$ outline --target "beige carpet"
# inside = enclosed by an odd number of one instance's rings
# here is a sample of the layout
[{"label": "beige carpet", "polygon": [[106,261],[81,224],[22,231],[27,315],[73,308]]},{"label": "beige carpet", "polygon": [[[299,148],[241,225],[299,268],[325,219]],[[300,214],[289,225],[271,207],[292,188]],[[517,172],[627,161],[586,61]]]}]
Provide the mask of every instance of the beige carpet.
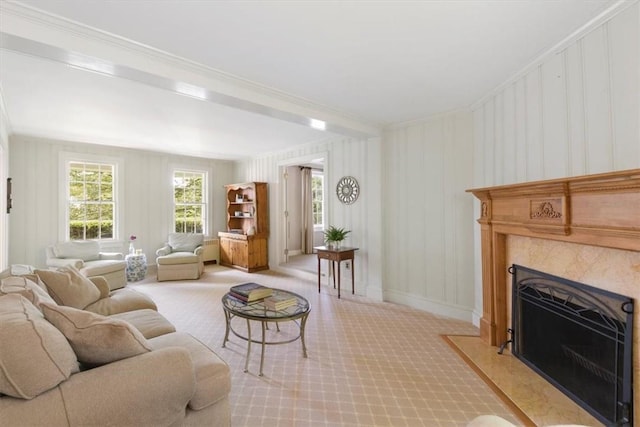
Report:
[{"label": "beige carpet", "polygon": [[[320,295],[315,281],[287,276],[271,271],[249,274],[214,265],[208,266],[200,281],[156,282],[153,276],[130,286],[151,296],[163,314],[180,330],[189,332],[208,345],[230,365],[232,374],[231,410],[233,426],[465,426],[468,421],[481,414],[495,414],[521,425],[510,409],[439,335],[473,335],[479,332],[471,324],[444,318],[400,305],[374,302],[345,292],[339,301],[335,290],[324,283]],[[267,347],[263,377],[258,376],[260,357],[259,347],[254,345],[247,374],[243,372],[247,343],[235,337],[222,349],[225,323],[220,300],[230,286],[248,281],[293,291],[306,297],[312,306],[306,329],[307,359],[303,358],[300,342]],[[285,336],[295,333],[291,324],[282,324],[280,335]],[[238,330],[244,322],[236,318]]]}]

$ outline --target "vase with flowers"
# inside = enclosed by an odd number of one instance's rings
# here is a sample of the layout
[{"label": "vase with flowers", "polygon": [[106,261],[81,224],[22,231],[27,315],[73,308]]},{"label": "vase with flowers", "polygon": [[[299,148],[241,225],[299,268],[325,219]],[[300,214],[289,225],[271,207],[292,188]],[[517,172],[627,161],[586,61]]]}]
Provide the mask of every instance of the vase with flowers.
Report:
[{"label": "vase with flowers", "polygon": [[129,254],[135,254],[135,248],[133,243],[136,239],[137,237],[134,235],[130,235],[129,240]]}]

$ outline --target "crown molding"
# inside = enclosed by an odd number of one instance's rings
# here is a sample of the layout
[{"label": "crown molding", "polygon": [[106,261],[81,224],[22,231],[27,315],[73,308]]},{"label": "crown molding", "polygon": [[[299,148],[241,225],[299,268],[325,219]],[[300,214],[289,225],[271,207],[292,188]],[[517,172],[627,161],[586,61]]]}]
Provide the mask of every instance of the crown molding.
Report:
[{"label": "crown molding", "polygon": [[[295,115],[299,117],[295,122],[307,125],[311,118],[327,121],[327,130],[355,136],[364,137],[380,134],[380,124],[338,110],[231,74],[123,37],[90,27],[84,24],[51,14],[15,1],[1,1],[0,6],[0,15],[4,21],[2,33],[27,39],[69,51],[73,54],[84,54],[99,60],[166,77],[225,96],[231,96],[238,100],[262,105],[282,112],[282,116]],[[94,55],[94,51],[80,51],[79,45],[86,49],[99,48],[103,54]],[[278,119],[278,114],[267,114]]]}]

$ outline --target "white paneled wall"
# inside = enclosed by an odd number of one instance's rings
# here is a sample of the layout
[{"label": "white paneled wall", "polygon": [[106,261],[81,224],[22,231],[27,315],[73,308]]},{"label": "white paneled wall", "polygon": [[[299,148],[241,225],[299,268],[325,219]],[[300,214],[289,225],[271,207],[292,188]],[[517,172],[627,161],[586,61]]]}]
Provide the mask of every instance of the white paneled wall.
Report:
[{"label": "white paneled wall", "polygon": [[457,113],[436,117],[426,121],[393,127],[385,132],[382,147],[383,168],[384,264],[383,287],[385,300],[409,305],[437,313],[471,321],[474,297],[473,278],[473,247],[472,198],[464,191],[472,186],[472,117],[470,113]]},{"label": "white paneled wall", "polygon": [[7,201],[7,188],[6,183],[9,176],[9,151],[8,140],[9,124],[4,107],[4,103],[0,95],[0,219],[0,272],[8,266],[8,250],[9,248],[8,227],[10,215],[6,213]]},{"label": "white paneled wall", "polygon": [[12,136],[10,142],[10,169],[12,173],[14,188],[14,209],[11,214],[10,233],[11,249],[8,262],[41,266],[45,266],[45,247],[57,242],[59,237],[59,192],[64,190],[64,183],[59,182],[59,156],[62,151],[123,159],[122,182],[124,186],[123,199],[124,216],[121,221],[120,246],[124,251],[128,246],[127,237],[133,233],[138,237],[134,245],[145,252],[149,263],[155,263],[155,250],[161,246],[172,227],[172,167],[188,168],[209,171],[209,193],[212,209],[208,222],[212,235],[225,228],[225,194],[223,186],[233,180],[233,162],[203,159],[121,148]]},{"label": "white paneled wall", "polygon": [[[296,149],[255,159],[237,164],[236,181],[264,181],[269,183],[269,203],[270,225],[269,259],[271,268],[275,268],[282,258],[281,253],[283,246],[283,223],[280,172],[283,164],[295,164],[296,159],[305,159],[307,163],[312,157],[325,157],[325,174],[327,197],[327,224],[344,227],[352,231],[345,244],[361,248],[356,253],[355,266],[356,292],[373,298],[382,299],[381,285],[381,253],[382,249],[381,230],[381,204],[380,143],[379,139],[360,140],[345,138],[337,138],[320,143],[302,146]],[[353,205],[342,205],[335,195],[335,188],[339,179],[346,175],[354,176],[359,182],[361,191],[359,199]],[[343,269],[346,286],[351,282]]]},{"label": "white paneled wall", "polygon": [[[584,35],[568,42],[554,53],[542,58],[534,65],[483,99],[474,109],[474,187],[481,187],[629,169],[640,168],[640,7],[637,2],[607,21],[587,30]],[[481,272],[479,227],[475,227],[475,260],[476,314],[481,312]],[[476,219],[479,206],[476,200],[472,220]]]},{"label": "white paneled wall", "polygon": [[639,126],[640,76],[639,5],[638,2],[554,53],[549,55],[489,96],[474,108],[475,172],[474,186],[479,187],[636,168],[640,167],[640,131]]}]

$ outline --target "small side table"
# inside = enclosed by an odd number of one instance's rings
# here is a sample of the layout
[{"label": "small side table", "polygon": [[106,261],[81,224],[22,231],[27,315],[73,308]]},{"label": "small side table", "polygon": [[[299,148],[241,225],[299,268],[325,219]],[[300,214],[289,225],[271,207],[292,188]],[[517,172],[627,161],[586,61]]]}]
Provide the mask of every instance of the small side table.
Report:
[{"label": "small side table", "polygon": [[129,254],[124,257],[127,263],[126,271],[126,275],[127,281],[131,282],[143,280],[146,277],[147,269],[146,254]]},{"label": "small side table", "polygon": [[330,263],[331,270],[333,274],[334,289],[335,287],[335,278],[336,274],[335,265],[336,261],[338,264],[337,272],[338,280],[338,298],[340,298],[341,290],[341,284],[340,265],[341,261],[351,260],[352,295],[355,293],[354,269],[354,252],[360,248],[350,247],[333,248],[326,246],[321,246],[319,247],[314,247],[317,253],[318,265],[318,293],[321,289],[321,259],[327,259]]}]

